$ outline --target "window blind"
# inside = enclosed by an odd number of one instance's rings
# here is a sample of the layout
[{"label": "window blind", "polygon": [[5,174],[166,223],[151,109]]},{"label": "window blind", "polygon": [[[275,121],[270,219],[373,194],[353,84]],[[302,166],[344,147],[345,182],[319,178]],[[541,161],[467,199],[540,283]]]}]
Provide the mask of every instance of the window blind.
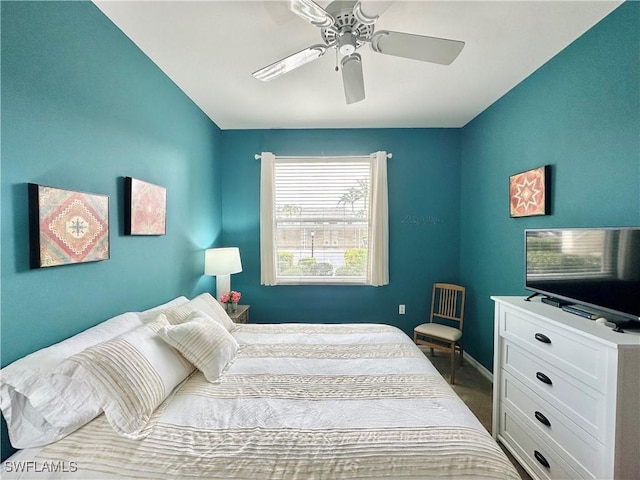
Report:
[{"label": "window blind", "polygon": [[[263,154],[261,213],[261,250],[263,271],[262,284],[305,283],[371,284],[371,272],[380,271],[378,266],[372,267],[373,258],[371,249],[372,227],[374,215],[378,208],[372,197],[384,198],[383,209],[386,213],[386,153],[380,151],[385,162],[384,179],[385,191],[383,196],[373,194],[371,186],[377,171],[372,166],[372,157],[284,158]],[[386,251],[385,245],[373,252]],[[271,168],[265,167],[265,160],[272,164]],[[265,261],[273,264],[265,266]]]}]

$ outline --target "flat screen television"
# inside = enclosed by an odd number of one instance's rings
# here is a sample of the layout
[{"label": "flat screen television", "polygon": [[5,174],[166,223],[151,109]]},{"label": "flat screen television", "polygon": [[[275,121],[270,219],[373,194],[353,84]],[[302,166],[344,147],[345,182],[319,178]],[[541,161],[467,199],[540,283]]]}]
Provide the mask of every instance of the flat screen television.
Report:
[{"label": "flat screen television", "polygon": [[625,228],[577,228],[529,229],[525,230],[525,289],[568,303],[588,306],[602,312],[606,319],[608,313],[613,319],[640,321],[640,227],[629,227]]}]

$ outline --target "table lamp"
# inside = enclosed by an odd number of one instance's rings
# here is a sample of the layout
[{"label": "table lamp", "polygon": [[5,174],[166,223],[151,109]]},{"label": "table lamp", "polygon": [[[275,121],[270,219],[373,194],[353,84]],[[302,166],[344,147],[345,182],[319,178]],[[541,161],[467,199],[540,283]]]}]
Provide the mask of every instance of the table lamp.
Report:
[{"label": "table lamp", "polygon": [[230,284],[230,274],[242,272],[242,265],[238,247],[224,247],[220,248],[206,249],[205,254],[204,275],[216,276],[216,296],[219,298],[223,294],[231,291]]}]

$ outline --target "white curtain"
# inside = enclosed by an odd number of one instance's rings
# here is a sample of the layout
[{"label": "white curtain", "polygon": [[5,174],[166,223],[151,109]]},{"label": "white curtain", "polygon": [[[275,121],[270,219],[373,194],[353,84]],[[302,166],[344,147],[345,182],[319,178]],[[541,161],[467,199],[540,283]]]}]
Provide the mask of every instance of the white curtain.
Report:
[{"label": "white curtain", "polygon": [[262,152],[261,157],[261,178],[260,201],[260,251],[261,273],[261,285],[276,285],[276,276],[275,267],[276,263],[273,233],[275,227],[274,222],[274,194],[273,189],[275,184],[274,177],[274,166],[275,156],[270,152]]},{"label": "white curtain", "polygon": [[367,277],[367,284],[374,286],[380,286],[389,284],[389,252],[388,215],[387,159],[387,151],[379,151],[370,155],[371,163],[370,209],[371,217],[369,224],[369,235]]}]

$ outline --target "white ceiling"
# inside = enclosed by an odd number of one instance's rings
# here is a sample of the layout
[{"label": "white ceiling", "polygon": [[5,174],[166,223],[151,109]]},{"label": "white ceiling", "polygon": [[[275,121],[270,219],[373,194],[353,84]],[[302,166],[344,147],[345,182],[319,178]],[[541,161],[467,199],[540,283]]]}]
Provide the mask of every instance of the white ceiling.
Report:
[{"label": "white ceiling", "polygon": [[[375,53],[366,45],[357,51],[362,55],[366,96],[362,102],[346,106],[340,73],[335,72],[335,53],[332,49],[319,59],[267,83],[254,79],[250,73],[266,65],[321,41],[320,30],[290,12],[283,1],[120,1],[94,0],[95,4],[222,129],[410,127],[462,127],[622,3],[618,1],[512,1],[397,1],[377,20],[375,28],[460,40],[467,43],[458,58],[449,67]],[[317,0],[325,8],[329,2]]]}]

